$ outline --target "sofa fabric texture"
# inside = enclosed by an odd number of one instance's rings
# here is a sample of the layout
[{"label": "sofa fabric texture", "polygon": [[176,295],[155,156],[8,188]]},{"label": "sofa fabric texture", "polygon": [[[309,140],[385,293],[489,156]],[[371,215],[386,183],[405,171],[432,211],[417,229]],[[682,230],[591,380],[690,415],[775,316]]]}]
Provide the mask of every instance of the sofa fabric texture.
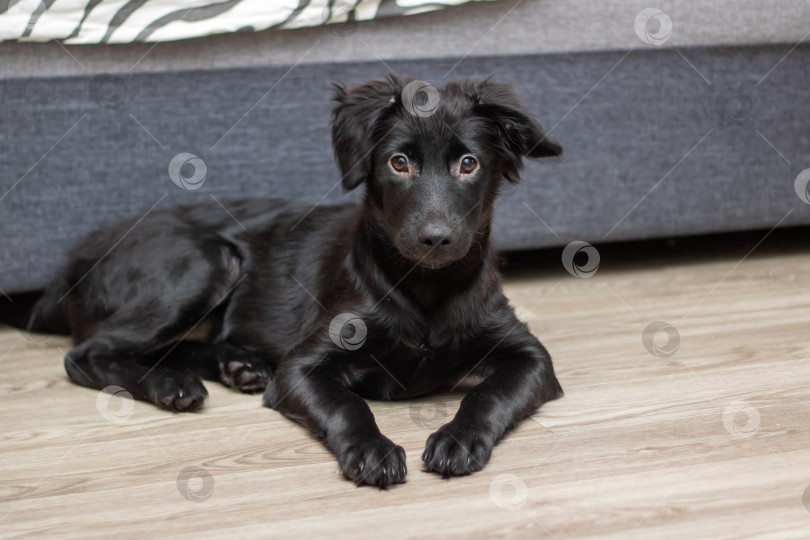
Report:
[{"label": "sofa fabric texture", "polygon": [[467,4],[425,14],[295,30],[236,33],[183,41],[109,46],[11,42],[0,45],[0,295],[40,288],[49,281],[79,238],[94,228],[162,206],[217,200],[227,212],[228,199],[276,195],[318,204],[359,198],[362,191],[342,194],[329,140],[330,83],[356,84],[394,72],[440,85],[457,77],[494,78],[514,85],[529,109],[565,148],[564,159],[527,163],[523,184],[505,189],[496,209],[494,239],[500,249],[559,247],[577,239],[594,243],[810,224],[810,206],[801,197],[802,170],[810,169],[810,44],[810,3],[804,0],[647,2],[639,0],[503,0]]},{"label": "sofa fabric texture", "polygon": [[[1,287],[6,293],[40,288],[52,277],[72,244],[92,229],[130,215],[141,215],[154,207],[217,200],[227,209],[227,200],[240,197],[281,196],[320,204],[360,197],[360,191],[342,194],[329,140],[330,83],[339,79],[351,84],[384,76],[389,69],[437,84],[452,78],[490,76],[512,83],[541,123],[565,147],[564,159],[528,163],[520,186],[507,188],[497,206],[494,240],[500,249],[522,249],[564,245],[576,239],[595,243],[810,223],[808,208],[795,194],[794,178],[810,164],[810,131],[798,106],[808,106],[810,47],[771,46],[717,47],[682,50],[643,50],[494,57],[395,61],[315,64],[192,71],[1,80],[3,173],[0,179]],[[173,160],[184,153],[200,158],[205,179],[187,190],[170,169]],[[195,178],[194,161],[180,174]]]}]

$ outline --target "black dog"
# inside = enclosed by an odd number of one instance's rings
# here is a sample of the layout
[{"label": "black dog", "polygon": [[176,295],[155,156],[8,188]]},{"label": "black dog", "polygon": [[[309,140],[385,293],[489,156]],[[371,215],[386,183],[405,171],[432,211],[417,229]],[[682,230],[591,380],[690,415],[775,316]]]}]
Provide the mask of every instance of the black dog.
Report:
[{"label": "black dog", "polygon": [[523,109],[510,87],[489,82],[453,81],[440,90],[395,77],[354,88],[337,87],[332,122],[334,148],[346,190],[366,184],[364,203],[312,208],[279,200],[242,200],[227,204],[232,218],[212,203],[166,209],[93,233],[75,249],[63,275],[45,293],[34,310],[33,330],[70,331],[77,345],[65,358],[66,373],[78,384],[99,389],[116,384],[138,398],[178,412],[199,409],[208,394],[199,377],[220,381],[242,391],[266,390],[263,402],[307,428],[336,454],[342,472],[353,481],[383,487],[405,481],[405,452],[380,432],[364,399],[391,400],[421,395],[471,375],[483,380],[466,395],[454,419],[429,437],[422,457],[427,469],[449,477],[482,469],[496,443],[516,422],[562,394],[548,352],[516,317],[502,291],[496,256],[488,244],[494,201],[502,182],[517,182],[523,157],[559,156],[562,150]]}]

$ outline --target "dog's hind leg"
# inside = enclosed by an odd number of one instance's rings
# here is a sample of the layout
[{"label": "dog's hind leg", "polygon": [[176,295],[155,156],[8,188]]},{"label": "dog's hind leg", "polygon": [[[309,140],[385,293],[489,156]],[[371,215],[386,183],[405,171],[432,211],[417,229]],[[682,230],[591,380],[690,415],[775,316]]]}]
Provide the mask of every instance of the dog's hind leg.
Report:
[{"label": "dog's hind leg", "polygon": [[178,342],[149,353],[104,334],[100,334],[79,345],[66,355],[64,363],[67,374],[75,382],[83,386],[98,389],[116,386],[124,389],[136,399],[150,402],[160,407],[176,411],[193,411],[199,409],[208,395],[201,378],[221,382],[235,389],[249,393],[263,391],[272,383],[273,373],[266,361],[257,353],[225,343],[212,344],[193,342]]},{"label": "dog's hind leg", "polygon": [[66,354],[64,364],[68,376],[76,383],[90,388],[103,389],[113,386],[122,388],[131,394],[133,398],[150,402],[167,409],[177,411],[192,411],[200,408],[208,394],[198,374],[191,371],[178,370],[155,363],[151,365],[142,361],[145,356],[152,357],[154,354],[147,354],[137,346],[119,339],[114,335],[104,333],[95,335]]},{"label": "dog's hind leg", "polygon": [[[177,232],[180,225],[165,217],[145,222],[115,249],[107,248],[108,255],[97,253],[107,246],[109,238],[80,247],[76,252],[76,260],[67,273],[70,287],[63,296],[67,301],[67,312],[76,346],[65,358],[65,368],[70,378],[79,384],[99,389],[114,385],[122,388],[136,398],[176,411],[194,410],[200,407],[208,394],[199,376],[208,372],[212,359],[227,356],[210,352],[200,355],[198,366],[188,346],[178,343],[185,339],[209,342],[215,338],[222,314],[233,291],[245,277],[241,270],[241,261],[233,245],[216,236],[195,237]],[[235,375],[234,383],[249,387],[248,375],[226,371],[226,375]]]}]

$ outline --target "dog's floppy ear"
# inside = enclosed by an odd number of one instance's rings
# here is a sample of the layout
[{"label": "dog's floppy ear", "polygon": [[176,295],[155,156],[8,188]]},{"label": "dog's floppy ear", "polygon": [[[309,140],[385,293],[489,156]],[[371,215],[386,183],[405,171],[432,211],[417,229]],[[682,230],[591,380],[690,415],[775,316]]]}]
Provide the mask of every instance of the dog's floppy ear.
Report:
[{"label": "dog's floppy ear", "polygon": [[562,156],[562,146],[548,135],[534,118],[525,109],[519,98],[509,86],[485,80],[474,87],[475,111],[492,123],[493,142],[503,156],[507,158],[505,177],[513,183],[519,180],[518,174],[522,164],[522,157],[537,158]]},{"label": "dog's floppy ear", "polygon": [[390,116],[402,90],[402,82],[392,75],[386,81],[373,81],[361,86],[350,88],[338,84],[334,85],[334,95],[333,100],[337,103],[332,112],[332,140],[336,159],[341,170],[343,187],[347,190],[352,190],[364,182],[372,172],[372,160],[374,147],[379,141],[385,118]]}]

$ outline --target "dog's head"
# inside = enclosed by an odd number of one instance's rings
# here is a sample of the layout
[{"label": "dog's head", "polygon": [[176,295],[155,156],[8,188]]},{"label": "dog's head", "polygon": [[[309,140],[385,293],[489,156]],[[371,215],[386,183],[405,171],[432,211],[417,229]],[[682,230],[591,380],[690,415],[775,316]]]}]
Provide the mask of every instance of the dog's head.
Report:
[{"label": "dog's head", "polygon": [[440,268],[464,257],[476,240],[476,235],[488,233],[493,203],[502,182],[518,182],[523,157],[538,158],[562,155],[562,149],[525,110],[510,87],[489,81],[456,81],[438,89],[421,81],[391,77],[354,88],[337,86],[332,121],[333,142],[345,189],[350,190],[366,183],[367,199],[377,224],[404,257],[426,268]]}]

